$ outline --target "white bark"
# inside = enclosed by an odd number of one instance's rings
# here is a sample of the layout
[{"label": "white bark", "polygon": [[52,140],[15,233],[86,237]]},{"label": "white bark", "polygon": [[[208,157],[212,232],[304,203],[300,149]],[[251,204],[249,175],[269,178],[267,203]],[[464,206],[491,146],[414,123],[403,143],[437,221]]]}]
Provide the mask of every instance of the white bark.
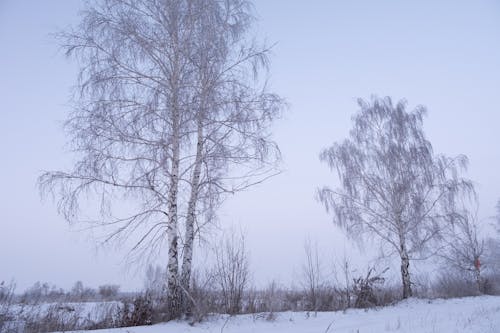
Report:
[{"label": "white bark", "polygon": [[[185,235],[183,251],[183,256],[181,282],[183,292],[190,292],[190,282],[192,270],[192,263],[194,247],[196,213],[196,209],[200,187],[200,179],[202,163],[203,143],[204,139],[203,132],[203,124],[200,116],[200,119],[198,125],[198,133],[197,148],[195,162],[191,184],[191,195],[188,204],[185,231]],[[189,311],[189,306],[186,304],[182,305]],[[187,302],[189,298],[183,297],[185,303]]]},{"label": "white bark", "polygon": [[401,248],[401,272],[403,288],[403,298],[407,298],[412,296],[412,290],[411,286],[410,273],[409,269],[410,261],[407,251],[404,245],[402,245]]},{"label": "white bark", "polygon": [[181,19],[180,12],[182,4],[178,3],[171,12],[166,14],[170,15],[172,39],[173,57],[171,60],[172,73],[170,85],[171,85],[172,96],[171,107],[172,134],[171,138],[172,142],[172,150],[170,178],[170,185],[168,199],[168,223],[167,227],[168,249],[167,279],[169,315],[173,319],[179,317],[181,310],[181,297],[179,283],[179,264],[178,241],[179,236],[178,217],[178,203],[181,141],[181,107],[180,103],[181,75],[181,49],[182,47],[179,34],[180,21]]},{"label": "white bark", "polygon": [[174,139],[172,156],[173,154],[172,164],[170,190],[169,193],[167,234],[168,240],[168,251],[167,278],[169,311],[172,318],[176,318],[179,314],[180,308],[180,290],[178,285],[179,280],[178,247],[178,207],[177,207],[179,179],[179,159],[180,149],[178,123],[178,116],[174,116],[174,129],[173,133]]}]

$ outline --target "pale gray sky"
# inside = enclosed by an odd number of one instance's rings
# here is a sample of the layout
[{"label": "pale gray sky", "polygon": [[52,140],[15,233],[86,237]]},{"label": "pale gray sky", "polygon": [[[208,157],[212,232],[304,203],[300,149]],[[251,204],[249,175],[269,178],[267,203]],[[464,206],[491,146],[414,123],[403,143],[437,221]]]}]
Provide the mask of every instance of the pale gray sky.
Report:
[{"label": "pale gray sky", "polygon": [[[349,252],[352,246],[332,224],[321,206],[314,199],[315,188],[325,184],[333,184],[335,178],[318,159],[318,151],[334,142],[345,138],[351,126],[350,118],[357,109],[356,97],[368,98],[372,94],[407,99],[410,107],[420,104],[427,106],[429,113],[424,126],[436,152],[451,155],[462,153],[470,158],[469,177],[476,182],[481,206],[480,215],[485,218],[493,214],[496,201],[500,198],[500,105],[500,2],[495,0],[461,1],[332,1],[328,0],[306,1],[260,0],[254,2],[260,18],[259,34],[271,42],[277,42],[272,59],[271,82],[273,89],[288,100],[290,108],[284,119],[276,124],[274,133],[283,153],[283,174],[227,201],[220,214],[222,226],[238,225],[246,231],[255,281],[264,281],[274,278],[289,282],[299,271],[305,237],[317,240],[326,254]],[[71,228],[57,214],[53,202],[40,202],[35,180],[42,170],[63,169],[71,165],[72,157],[65,152],[65,138],[60,126],[66,115],[70,86],[75,83],[76,67],[61,55],[50,33],[78,21],[79,0],[0,0],[0,208],[0,281],[14,278],[22,290],[40,279],[68,288],[78,279],[93,286],[105,283],[120,283],[125,290],[142,287],[142,275],[127,271],[123,261],[125,249],[97,250],[89,234],[77,232],[78,226]]]}]

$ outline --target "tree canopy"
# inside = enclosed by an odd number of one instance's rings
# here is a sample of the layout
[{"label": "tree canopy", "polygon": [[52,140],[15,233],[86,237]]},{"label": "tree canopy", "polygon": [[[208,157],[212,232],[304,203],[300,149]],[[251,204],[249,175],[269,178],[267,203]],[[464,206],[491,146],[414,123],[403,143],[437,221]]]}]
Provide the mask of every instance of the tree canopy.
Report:
[{"label": "tree canopy", "polygon": [[318,197],[328,211],[333,213],[335,223],[344,228],[350,236],[360,238],[373,237],[380,241],[381,246],[392,254],[398,254],[402,261],[403,297],[411,296],[410,278],[408,269],[410,260],[415,258],[430,248],[432,242],[440,237],[442,229],[457,218],[459,213],[457,207],[462,197],[473,192],[472,183],[460,175],[467,168],[467,158],[463,155],[452,157],[434,154],[431,143],[426,138],[423,129],[423,119],[427,110],[420,106],[411,111],[406,110],[406,101],[399,101],[395,105],[389,97],[381,98],[373,97],[370,101],[358,100],[360,110],[353,118],[353,127],[347,140],[334,144],[321,152],[320,159],[336,172],[340,183],[337,188],[324,187],[318,190]]}]

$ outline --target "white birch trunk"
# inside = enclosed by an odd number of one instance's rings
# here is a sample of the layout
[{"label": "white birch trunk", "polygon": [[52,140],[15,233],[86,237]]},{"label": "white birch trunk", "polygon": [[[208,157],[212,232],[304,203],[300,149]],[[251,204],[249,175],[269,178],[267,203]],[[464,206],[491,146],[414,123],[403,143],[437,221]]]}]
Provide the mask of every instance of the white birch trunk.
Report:
[{"label": "white birch trunk", "polygon": [[[181,279],[181,285],[184,294],[190,291],[190,283],[192,268],[192,264],[194,241],[194,225],[196,217],[196,206],[198,199],[200,183],[201,168],[202,164],[203,142],[204,138],[203,133],[203,124],[200,116],[199,118],[197,127],[197,151],[191,183],[191,195],[188,204],[185,231],[185,242],[184,246]],[[182,297],[184,310],[186,313],[190,312],[189,297]]]},{"label": "white birch trunk", "polygon": [[179,317],[180,309],[179,288],[178,284],[179,280],[178,273],[178,222],[177,205],[179,174],[179,157],[180,153],[179,130],[179,118],[178,111],[175,111],[176,115],[174,115],[174,128],[173,133],[174,139],[172,152],[173,156],[171,171],[169,195],[168,200],[168,226],[167,230],[168,244],[167,284],[168,292],[168,304],[170,316],[171,319]]},{"label": "white birch trunk", "polygon": [[401,272],[403,288],[403,298],[405,299],[412,296],[412,293],[410,275],[409,268],[410,262],[406,247],[406,246],[403,239],[400,244],[401,246],[401,250],[400,254],[401,260]]},{"label": "white birch trunk", "polygon": [[179,99],[180,89],[180,50],[178,31],[178,25],[176,13],[171,13],[174,18],[173,37],[174,57],[172,66],[173,70],[171,83],[172,99],[171,103],[172,121],[172,161],[170,175],[170,184],[168,200],[168,224],[167,228],[168,248],[167,279],[168,296],[167,302],[170,319],[174,319],[179,317],[181,313],[181,306],[179,282],[178,241],[179,234],[178,225],[178,201],[180,161],[180,128],[181,124],[180,113],[180,103]]}]

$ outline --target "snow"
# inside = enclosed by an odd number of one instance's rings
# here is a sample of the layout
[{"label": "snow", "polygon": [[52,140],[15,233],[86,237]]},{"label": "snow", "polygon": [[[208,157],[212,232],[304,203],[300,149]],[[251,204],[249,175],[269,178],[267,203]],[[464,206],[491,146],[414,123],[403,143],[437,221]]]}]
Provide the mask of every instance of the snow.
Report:
[{"label": "snow", "polygon": [[94,331],[101,333],[158,333],[162,332],[179,333],[268,333],[272,332],[303,333],[363,333],[376,332],[417,333],[456,333],[460,332],[477,333],[500,333],[500,296],[481,296],[447,300],[439,299],[432,300],[410,299],[399,303],[393,306],[366,310],[350,309],[345,311],[320,313],[292,312],[276,313],[276,320],[266,320],[267,314],[243,315],[233,317],[223,316],[215,317],[197,325],[191,326],[186,322],[180,321],[148,326]]}]

